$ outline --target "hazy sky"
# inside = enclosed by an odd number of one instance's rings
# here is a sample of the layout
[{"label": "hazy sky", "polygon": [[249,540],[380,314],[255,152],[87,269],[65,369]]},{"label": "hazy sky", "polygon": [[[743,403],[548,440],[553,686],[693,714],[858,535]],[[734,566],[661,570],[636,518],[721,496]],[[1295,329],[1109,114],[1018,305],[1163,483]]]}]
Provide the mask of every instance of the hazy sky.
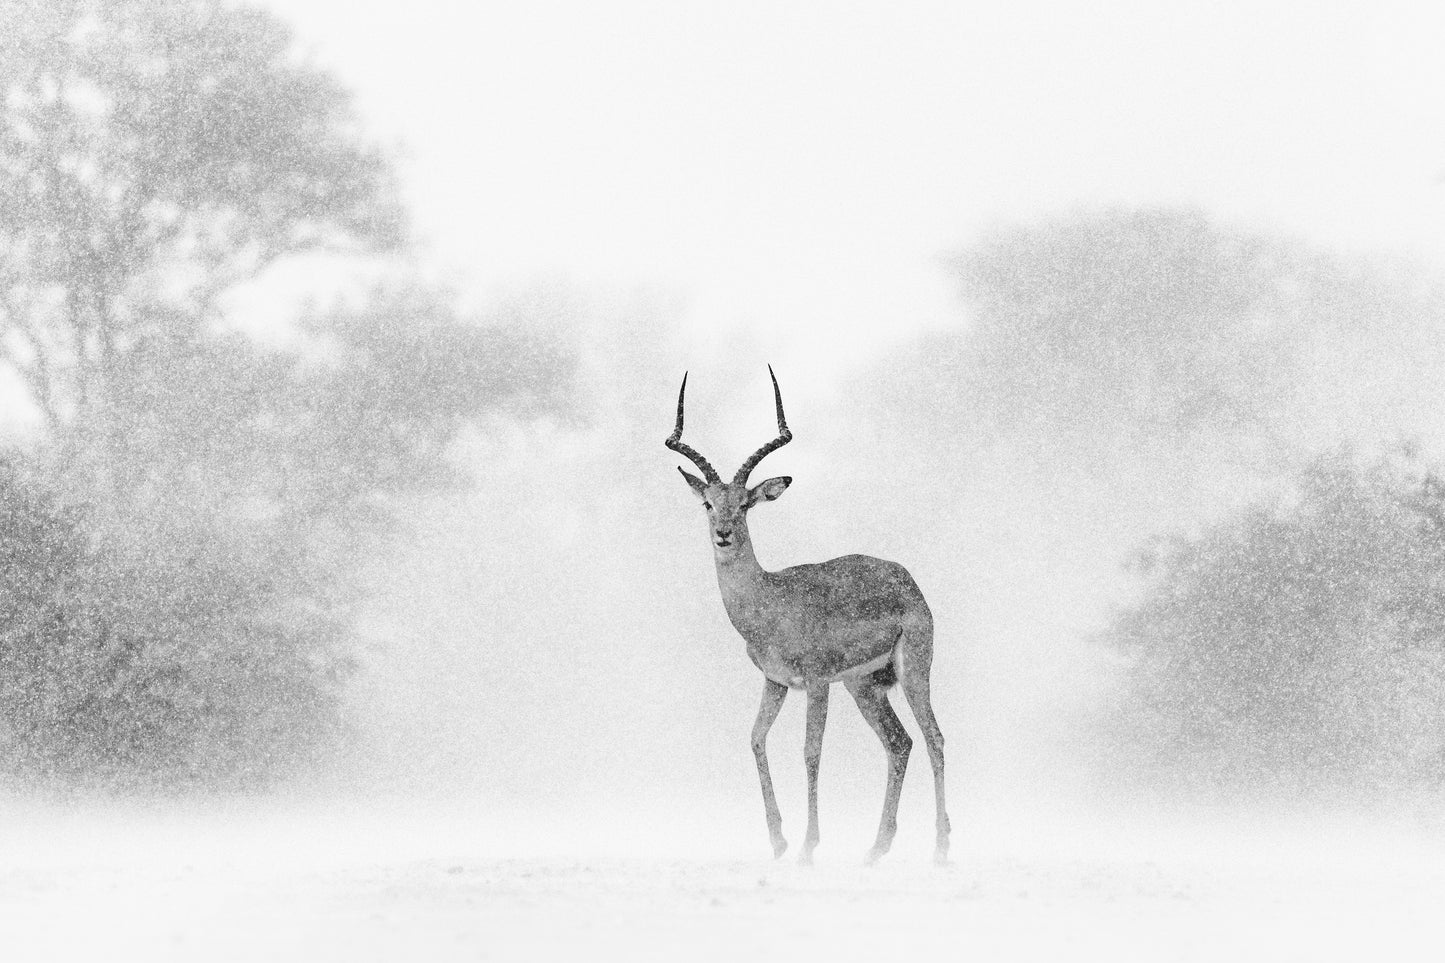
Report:
[{"label": "hazy sky", "polygon": [[613,287],[657,287],[686,297],[688,330],[701,337],[742,325],[776,361],[825,350],[834,365],[858,359],[889,335],[956,318],[959,308],[937,258],[994,223],[1100,204],[1158,202],[1196,204],[1221,218],[1360,249],[1405,249],[1445,263],[1445,13],[1429,3],[953,3],[406,2],[272,0],[316,56],[357,91],[370,130],[405,145],[409,198],[434,260],[483,298],[500,286],[557,277]]}]

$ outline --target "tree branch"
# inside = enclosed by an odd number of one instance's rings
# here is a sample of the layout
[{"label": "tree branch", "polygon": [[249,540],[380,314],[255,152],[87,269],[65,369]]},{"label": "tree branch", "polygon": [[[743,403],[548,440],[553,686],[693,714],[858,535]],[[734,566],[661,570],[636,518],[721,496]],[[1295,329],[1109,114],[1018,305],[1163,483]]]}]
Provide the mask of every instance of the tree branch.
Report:
[{"label": "tree branch", "polygon": [[0,289],[0,307],[4,312],[6,325],[21,334],[34,354],[34,363],[27,365],[0,343],[0,354],[25,380],[35,402],[53,431],[61,428],[61,418],[54,399],[54,388],[49,352],[35,329],[16,305],[8,289]]}]

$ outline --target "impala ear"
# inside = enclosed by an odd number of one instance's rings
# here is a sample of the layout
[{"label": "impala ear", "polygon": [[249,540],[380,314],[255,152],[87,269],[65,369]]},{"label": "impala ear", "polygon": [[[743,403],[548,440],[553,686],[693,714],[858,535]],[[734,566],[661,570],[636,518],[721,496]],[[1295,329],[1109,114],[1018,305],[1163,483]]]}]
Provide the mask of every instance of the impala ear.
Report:
[{"label": "impala ear", "polygon": [[791,476],[781,476],[768,479],[751,488],[748,494],[748,505],[752,506],[762,501],[773,501],[780,497],[792,482]]},{"label": "impala ear", "polygon": [[679,466],[678,470],[687,482],[698,499],[701,500],[704,498],[704,492],[707,486],[706,482],[694,475]]}]

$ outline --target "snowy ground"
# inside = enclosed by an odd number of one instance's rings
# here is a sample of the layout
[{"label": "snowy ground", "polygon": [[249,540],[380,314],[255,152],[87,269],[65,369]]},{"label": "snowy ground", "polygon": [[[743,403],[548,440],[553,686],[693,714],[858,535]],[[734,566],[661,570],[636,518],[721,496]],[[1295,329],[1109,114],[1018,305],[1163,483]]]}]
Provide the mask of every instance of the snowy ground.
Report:
[{"label": "snowy ground", "polygon": [[[668,833],[656,855],[627,856],[631,843],[614,838],[594,856],[564,855],[577,840],[483,832],[457,815],[355,809],[176,814],[135,807],[127,811],[47,813],[0,810],[0,960],[396,960],[585,959],[734,960],[788,954],[797,959],[884,959],[919,947],[977,960],[1439,960],[1445,931],[1445,833],[1342,822],[1265,826],[1136,824],[1053,819],[1044,830],[1024,819],[985,821],[960,835],[956,865],[939,871],[928,863],[926,840],[915,834],[884,864],[868,870],[856,861],[867,841],[824,840],[817,868],[725,854],[735,843],[713,838],[700,856],[667,855]],[[759,853],[766,840],[754,838],[742,848]]]}]

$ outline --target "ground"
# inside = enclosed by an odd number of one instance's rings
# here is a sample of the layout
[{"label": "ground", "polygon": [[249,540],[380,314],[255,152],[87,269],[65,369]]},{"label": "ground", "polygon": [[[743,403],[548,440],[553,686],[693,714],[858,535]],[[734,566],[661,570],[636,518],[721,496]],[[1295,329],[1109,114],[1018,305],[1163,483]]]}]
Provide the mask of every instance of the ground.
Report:
[{"label": "ground", "polygon": [[981,960],[1439,960],[1445,880],[1445,839],[1437,831],[1346,821],[1241,828],[1226,821],[1203,826],[1056,824],[1045,831],[960,834],[958,860],[941,871],[930,865],[926,845],[908,845],[875,868],[866,868],[840,843],[812,869],[764,857],[565,855],[560,851],[528,855],[531,842],[468,832],[450,818],[358,811],[178,816],[136,808],[119,814],[12,815],[0,836],[0,924],[6,961],[47,960],[437,960],[640,959],[735,960],[787,954],[799,959],[884,959],[914,948]]}]

